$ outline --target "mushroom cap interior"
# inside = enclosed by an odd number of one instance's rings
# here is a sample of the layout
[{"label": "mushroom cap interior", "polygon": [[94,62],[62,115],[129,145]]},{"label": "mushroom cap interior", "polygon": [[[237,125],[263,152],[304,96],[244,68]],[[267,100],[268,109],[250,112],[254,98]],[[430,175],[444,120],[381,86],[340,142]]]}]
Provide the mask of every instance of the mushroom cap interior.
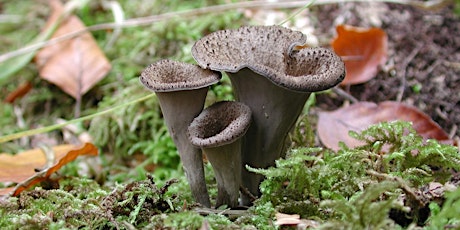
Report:
[{"label": "mushroom cap interior", "polygon": [[203,68],[220,71],[235,73],[244,68],[248,68],[257,73],[266,77],[274,83],[285,88],[296,91],[309,92],[318,91],[330,88],[341,82],[345,76],[345,67],[343,61],[335,53],[328,49],[322,48],[303,48],[296,50],[291,49],[306,42],[306,36],[300,32],[291,30],[280,26],[245,26],[238,29],[217,31],[206,36],[197,41],[192,48],[192,55],[199,65]]},{"label": "mushroom cap interior", "polygon": [[216,83],[221,79],[221,73],[201,68],[196,65],[165,59],[163,59],[151,64],[142,71],[140,78],[140,82],[147,88],[156,92],[165,92],[197,89],[206,87]]},{"label": "mushroom cap interior", "polygon": [[188,129],[189,136],[191,143],[197,146],[205,148],[221,146],[235,141],[239,138],[244,135],[249,127],[251,119],[251,112],[250,108],[241,102],[227,101],[222,101],[214,104],[202,111],[202,113],[193,120]]}]

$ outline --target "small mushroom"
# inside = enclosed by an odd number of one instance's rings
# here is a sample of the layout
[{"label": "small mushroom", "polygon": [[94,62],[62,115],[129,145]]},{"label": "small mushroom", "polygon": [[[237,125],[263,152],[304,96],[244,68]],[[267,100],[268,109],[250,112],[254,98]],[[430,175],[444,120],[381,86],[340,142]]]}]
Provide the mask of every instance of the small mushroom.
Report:
[{"label": "small mushroom", "polygon": [[210,202],[205,181],[202,154],[200,149],[191,144],[187,136],[187,128],[192,121],[203,109],[208,89],[210,85],[219,81],[221,77],[219,73],[203,69],[195,65],[168,60],[160,60],[146,67],[141,74],[140,81],[145,87],[155,92],[159,101],[163,116],[169,132],[173,140],[177,147],[192,194],[195,200],[205,206],[210,208]]},{"label": "small mushroom", "polygon": [[[228,74],[232,83],[237,100],[249,106],[252,112],[253,123],[242,141],[242,164],[258,168],[264,168],[274,165],[275,160],[283,155],[285,139],[299,116],[310,93],[327,89],[339,84],[345,76],[345,68],[341,58],[327,48],[305,48],[304,44],[306,39],[305,34],[278,26],[246,26],[235,30],[223,30],[212,33],[198,40],[192,48],[192,54],[194,58],[201,67],[217,71],[223,71]],[[244,166],[242,170],[243,186],[254,195],[259,196],[259,185],[264,177],[247,171]],[[243,204],[247,205],[251,203],[249,196],[243,196]]]},{"label": "small mushroom", "polygon": [[218,192],[216,203],[216,207],[226,205],[231,208],[238,206],[239,191],[241,184],[241,138],[246,132],[250,124],[251,118],[251,112],[248,106],[238,102],[225,101],[218,102],[207,108],[197,117],[193,120],[188,129],[191,142],[195,145],[201,147],[207,157],[213,168],[217,182]]}]

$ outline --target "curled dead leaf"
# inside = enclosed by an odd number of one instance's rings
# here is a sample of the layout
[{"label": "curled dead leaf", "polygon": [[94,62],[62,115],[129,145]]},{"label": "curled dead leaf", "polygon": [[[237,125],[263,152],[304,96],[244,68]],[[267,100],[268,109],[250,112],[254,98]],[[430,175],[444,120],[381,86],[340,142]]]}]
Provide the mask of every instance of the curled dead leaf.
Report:
[{"label": "curled dead leaf", "polygon": [[[98,150],[97,147],[87,142],[84,146],[79,148],[73,145],[64,145],[53,147],[52,150],[53,157],[55,161],[51,166],[44,169],[43,168],[47,163],[48,160],[46,154],[40,149],[34,149],[14,155],[4,153],[0,154],[0,182],[12,182],[19,183],[14,189],[10,188],[0,189],[0,195],[6,195],[13,190],[13,196],[16,196],[24,190],[27,189],[36,184],[46,180],[55,172],[65,165],[74,160],[79,156],[85,155],[94,156],[98,154]],[[39,173],[35,171],[40,170]]]},{"label": "curled dead leaf", "polygon": [[405,105],[398,102],[387,101],[377,104],[369,102],[360,102],[347,107],[330,112],[323,112],[319,113],[318,128],[318,134],[321,141],[325,146],[334,150],[338,150],[340,140],[350,147],[354,147],[364,144],[352,138],[348,135],[349,131],[354,131],[359,132],[367,128],[371,125],[386,121],[393,121],[398,120],[412,122],[413,126],[417,133],[426,139],[435,139],[441,141],[450,139],[445,131],[427,115],[416,108],[412,106]]},{"label": "curled dead leaf", "polygon": [[379,65],[383,65],[387,59],[387,41],[388,39],[386,34],[381,28],[372,28],[368,29],[346,25],[340,25],[336,27],[337,37],[331,42],[331,46],[338,55],[342,57],[345,64],[347,75],[340,85],[361,84],[375,77]]}]

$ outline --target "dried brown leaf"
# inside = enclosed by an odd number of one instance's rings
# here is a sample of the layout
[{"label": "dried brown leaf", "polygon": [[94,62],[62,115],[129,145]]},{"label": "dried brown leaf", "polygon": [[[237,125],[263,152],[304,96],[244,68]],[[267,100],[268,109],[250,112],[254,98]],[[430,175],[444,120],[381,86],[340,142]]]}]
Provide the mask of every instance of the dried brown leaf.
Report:
[{"label": "dried brown leaf", "polygon": [[[48,46],[39,51],[35,58],[41,77],[61,88],[65,92],[75,98],[79,98],[95,85],[98,82],[104,78],[111,68],[111,65],[90,33],[86,32],[79,36],[72,39],[67,40]],[[60,26],[53,35],[53,38],[76,31],[80,30],[85,28],[84,24],[75,16],[70,16],[62,22]],[[63,6],[61,2],[57,0],[53,0],[49,2],[54,10],[47,23],[47,27],[49,26],[60,17],[63,11]]]},{"label": "dried brown leaf", "polygon": [[345,65],[347,74],[344,80],[341,84],[342,85],[358,84],[363,83],[375,77],[379,66],[384,64],[387,59],[387,41],[388,39],[386,34],[381,28],[372,28],[368,29],[346,25],[340,25],[336,27],[337,33],[337,37],[332,41],[331,46],[337,54],[343,58]]},{"label": "dried brown leaf", "polygon": [[448,140],[448,136],[437,123],[436,123],[428,116],[413,106],[409,106],[398,102],[387,101],[379,104],[378,105],[370,102],[360,102],[347,107],[330,112],[322,112],[319,114],[318,127],[318,134],[321,141],[325,146],[334,150],[339,150],[338,144],[340,140],[350,147],[354,147],[364,144],[352,138],[348,135],[349,131],[354,131],[359,132],[367,128],[371,125],[386,121],[392,121],[399,120],[412,122],[414,128],[418,134],[427,139],[436,139],[441,141]]}]

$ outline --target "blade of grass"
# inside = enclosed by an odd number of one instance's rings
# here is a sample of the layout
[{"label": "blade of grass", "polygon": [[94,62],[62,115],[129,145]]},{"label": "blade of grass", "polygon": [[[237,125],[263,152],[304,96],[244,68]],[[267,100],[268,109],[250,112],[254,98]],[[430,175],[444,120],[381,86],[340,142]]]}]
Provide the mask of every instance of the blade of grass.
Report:
[{"label": "blade of grass", "polygon": [[126,106],[141,102],[146,100],[156,95],[152,93],[148,95],[128,102],[111,108],[107,109],[103,111],[92,114],[82,117],[65,122],[58,124],[53,125],[40,128],[34,129],[3,136],[0,137],[0,143],[8,142],[9,141],[23,137],[28,136],[36,135],[37,134],[49,132],[57,129],[61,128],[70,124],[76,123],[91,119],[95,117],[110,113]]},{"label": "blade of grass", "polygon": [[316,0],[312,0],[306,4],[301,8],[294,13],[292,14],[280,23],[279,24],[279,25],[283,25],[284,24],[299,14],[304,10],[315,4]]}]

